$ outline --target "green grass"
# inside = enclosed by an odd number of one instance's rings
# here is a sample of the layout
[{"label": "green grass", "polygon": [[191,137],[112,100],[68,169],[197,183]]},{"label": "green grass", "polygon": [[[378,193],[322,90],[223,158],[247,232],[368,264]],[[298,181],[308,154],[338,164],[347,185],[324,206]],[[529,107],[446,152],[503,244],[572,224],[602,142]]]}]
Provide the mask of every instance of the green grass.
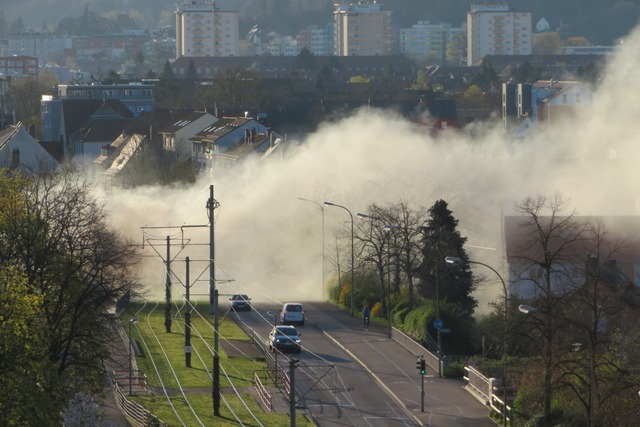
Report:
[{"label": "green grass", "polygon": [[[229,318],[219,321],[220,379],[221,400],[219,418],[213,415],[212,383],[211,376],[213,361],[211,350],[213,346],[212,316],[208,314],[208,307],[201,303],[204,320],[196,313],[192,313],[191,320],[192,327],[191,342],[192,350],[191,367],[187,369],[185,361],[184,313],[176,314],[176,309],[172,306],[172,332],[167,334],[164,322],[165,308],[163,303],[151,312],[155,304],[132,304],[129,311],[137,316],[138,321],[133,329],[133,337],[140,351],[136,358],[138,369],[145,374],[150,387],[162,387],[152,363],[152,359],[166,389],[178,389],[178,381],[183,389],[187,389],[187,401],[178,394],[174,395],[173,404],[180,414],[181,423],[163,394],[151,395],[136,395],[131,398],[171,426],[187,425],[195,426],[200,424],[189,408],[190,404],[204,425],[240,425],[226,403],[246,426],[279,426],[289,424],[289,414],[264,412],[251,395],[245,391],[253,386],[254,371],[264,380],[264,358],[236,357],[229,358],[222,350],[222,341],[227,340],[240,340],[249,341],[249,337]],[[253,418],[242,402],[230,389],[230,381],[241,390],[242,399],[259,420],[259,423]],[[305,414],[297,413],[296,424],[302,426],[311,426],[315,425]],[[164,353],[156,341],[154,334],[160,340]],[[205,343],[199,338],[204,337]]]}]

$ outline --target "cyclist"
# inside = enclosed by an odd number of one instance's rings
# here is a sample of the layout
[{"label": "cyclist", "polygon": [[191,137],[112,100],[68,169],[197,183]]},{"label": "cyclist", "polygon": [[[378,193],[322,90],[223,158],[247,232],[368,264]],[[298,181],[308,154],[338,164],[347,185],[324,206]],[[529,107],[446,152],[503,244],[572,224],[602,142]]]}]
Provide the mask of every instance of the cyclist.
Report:
[{"label": "cyclist", "polygon": [[363,325],[365,329],[368,329],[370,317],[370,309],[366,306],[365,306],[362,312],[363,320]]}]

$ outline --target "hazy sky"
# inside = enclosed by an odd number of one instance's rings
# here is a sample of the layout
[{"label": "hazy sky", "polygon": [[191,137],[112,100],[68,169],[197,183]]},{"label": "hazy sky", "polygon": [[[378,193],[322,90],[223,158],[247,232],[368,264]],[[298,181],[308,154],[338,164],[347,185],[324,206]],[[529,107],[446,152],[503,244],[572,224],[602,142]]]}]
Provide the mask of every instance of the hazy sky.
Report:
[{"label": "hazy sky", "polygon": [[[432,206],[437,199],[446,200],[469,244],[500,249],[500,216],[512,214],[514,204],[529,196],[561,194],[570,201],[570,209],[581,215],[638,215],[639,112],[636,91],[640,86],[638,67],[639,36],[637,31],[626,41],[622,51],[612,60],[604,81],[589,107],[574,121],[564,127],[542,132],[538,137],[525,141],[509,142],[500,128],[476,130],[449,134],[434,140],[403,119],[388,112],[369,110],[320,128],[291,156],[258,164],[248,164],[227,176],[213,180],[203,179],[191,188],[181,189],[152,188],[118,191],[106,202],[113,207],[114,223],[138,242],[143,241],[141,227],[208,223],[205,208],[210,184],[214,184],[216,200],[222,205],[216,211],[216,279],[232,281],[218,284],[221,293],[244,292],[257,299],[267,294],[283,300],[301,300],[321,298],[321,209],[316,205],[296,199],[302,197],[322,203],[325,199],[346,206],[355,215],[374,203],[381,205],[403,202],[414,208]],[[192,294],[206,294],[208,288],[206,266],[208,247],[192,245],[208,243],[208,229],[192,228],[184,230],[184,237],[192,244],[179,254],[179,247],[171,248],[179,274],[184,275],[184,256],[191,256]],[[335,258],[336,235],[342,237],[349,226],[349,214],[341,208],[325,206],[326,255]],[[162,260],[158,256],[148,258],[150,287],[155,295],[162,295],[164,284]],[[153,229],[157,250],[165,257],[165,239],[169,234],[176,243],[181,236],[179,229]],[[471,257],[501,269],[499,251],[470,249]],[[499,282],[489,284],[478,292],[482,312],[486,308],[486,302],[502,292]],[[349,269],[349,251],[342,262],[344,271]],[[151,256],[157,254],[147,246],[143,253]],[[327,276],[336,269],[327,261]],[[490,279],[491,272],[477,271]],[[338,244],[349,243],[340,237]]]}]

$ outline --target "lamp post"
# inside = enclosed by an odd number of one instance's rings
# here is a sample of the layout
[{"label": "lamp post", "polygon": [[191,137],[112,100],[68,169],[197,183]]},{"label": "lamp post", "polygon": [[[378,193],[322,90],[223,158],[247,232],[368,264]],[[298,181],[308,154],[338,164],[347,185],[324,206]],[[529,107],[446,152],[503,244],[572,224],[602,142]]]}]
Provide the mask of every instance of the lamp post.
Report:
[{"label": "lamp post", "polygon": [[[507,370],[507,363],[506,359],[507,353],[507,334],[508,308],[508,289],[505,281],[499,272],[489,265],[481,262],[468,260],[468,264],[476,264],[481,265],[489,269],[495,273],[502,283],[504,298],[504,310],[503,333],[503,395],[504,403],[503,425],[507,427],[507,376],[506,378]],[[451,256],[447,256],[444,261],[450,264],[462,264],[462,258]]]},{"label": "lamp post", "polygon": [[322,300],[324,301],[326,300],[325,293],[325,226],[324,209],[324,205],[312,200],[300,197],[298,197],[298,201],[299,200],[312,203],[316,205],[320,208],[322,217]]},{"label": "lamp post", "polygon": [[133,377],[132,373],[133,367],[132,368],[133,363],[132,361],[133,353],[132,348],[133,350],[132,339],[132,325],[138,321],[137,317],[134,316],[134,317],[129,320],[129,396],[132,396],[132,383]]},{"label": "lamp post", "polygon": [[353,297],[355,288],[354,279],[354,229],[353,214],[349,209],[344,206],[333,203],[328,201],[324,201],[325,205],[338,207],[348,212],[350,217],[351,223],[351,290],[350,294],[351,316],[354,317],[354,301]]}]

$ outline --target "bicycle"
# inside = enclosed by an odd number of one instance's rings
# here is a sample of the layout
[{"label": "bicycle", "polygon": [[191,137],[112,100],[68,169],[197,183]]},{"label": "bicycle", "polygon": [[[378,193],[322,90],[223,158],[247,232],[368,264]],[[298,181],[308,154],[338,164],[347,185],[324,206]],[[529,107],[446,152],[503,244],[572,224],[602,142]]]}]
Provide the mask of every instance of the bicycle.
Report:
[{"label": "bicycle", "polygon": [[366,331],[368,331],[369,323],[370,320],[368,316],[365,316],[363,319],[363,326]]}]

